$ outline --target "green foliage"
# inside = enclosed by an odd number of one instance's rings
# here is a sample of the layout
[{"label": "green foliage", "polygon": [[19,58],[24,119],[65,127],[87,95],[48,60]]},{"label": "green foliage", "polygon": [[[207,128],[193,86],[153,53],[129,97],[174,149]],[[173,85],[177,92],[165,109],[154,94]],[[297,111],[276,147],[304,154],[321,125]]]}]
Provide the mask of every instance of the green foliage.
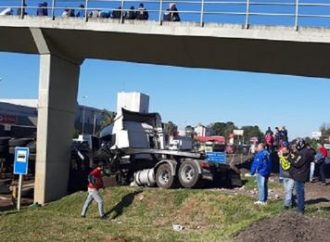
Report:
[{"label": "green foliage", "polygon": [[166,135],[172,136],[176,136],[178,131],[178,128],[176,124],[175,124],[171,121],[167,122],[169,123],[164,123],[164,131]]},{"label": "green foliage", "polygon": [[245,141],[247,141],[251,139],[249,138],[256,137],[257,137],[260,142],[262,140],[264,135],[263,133],[257,125],[253,126],[242,126],[241,129],[244,130],[244,134],[243,136]]},{"label": "green foliage", "polygon": [[104,109],[102,113],[100,123],[101,129],[109,125],[110,124],[111,124],[115,121],[116,113],[114,112],[109,111],[105,109]]},{"label": "green foliage", "polygon": [[321,133],[322,137],[321,135],[321,141],[328,141],[329,143],[330,139],[329,141],[330,133],[330,124],[324,124],[326,123],[322,124],[320,128]]},{"label": "green foliage", "polygon": [[[254,221],[280,213],[282,205],[281,201],[274,201],[264,207],[256,207],[253,203],[254,197],[239,195],[229,195],[216,190],[199,190],[179,189],[175,190],[147,189],[124,187],[112,187],[105,190],[102,194],[105,201],[105,209],[109,212],[109,218],[105,220],[98,220],[97,205],[93,203],[85,219],[79,217],[80,210],[86,196],[86,192],[79,192],[40,208],[30,208],[24,209],[19,213],[0,213],[0,232],[2,236],[2,241],[126,241],[231,241],[234,234],[246,227]],[[172,230],[172,224],[181,224],[186,228],[181,232]]]},{"label": "green foliage", "polygon": [[190,126],[192,125],[187,125],[185,128],[185,135],[188,137],[193,137],[195,134],[194,127]]},{"label": "green foliage", "polygon": [[230,121],[226,123],[222,122],[217,122],[213,123],[212,128],[215,134],[216,135],[221,136],[225,136],[223,137],[228,138],[229,134],[233,132],[234,129],[238,129],[236,125],[232,122]]}]

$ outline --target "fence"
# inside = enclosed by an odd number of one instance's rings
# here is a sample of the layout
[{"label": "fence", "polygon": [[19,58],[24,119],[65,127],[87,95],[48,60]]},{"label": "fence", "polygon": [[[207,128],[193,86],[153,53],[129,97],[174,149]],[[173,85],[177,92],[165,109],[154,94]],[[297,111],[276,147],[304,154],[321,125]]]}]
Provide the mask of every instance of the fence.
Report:
[{"label": "fence", "polygon": [[[296,30],[300,26],[330,27],[330,0],[321,0],[317,3],[300,0],[247,0],[243,1],[235,0],[217,0],[213,1],[209,0],[180,0],[176,1],[160,0],[144,0],[143,3],[149,14],[148,20],[156,21],[160,24],[164,24],[164,16],[167,14],[175,14],[180,16],[181,22],[194,22],[201,26],[211,23],[226,23],[241,24],[244,28],[248,28],[251,24],[268,25],[276,25],[293,26]],[[128,19],[128,13],[132,11],[131,6],[136,12],[141,1],[137,0],[70,0],[66,1],[62,0],[49,0],[43,9],[47,9],[47,16],[53,19],[62,18],[65,14],[62,12],[69,10],[75,12],[74,17],[79,11],[82,21],[88,21],[94,17],[105,18],[114,18],[113,12],[120,13],[116,17],[120,23],[125,23]],[[0,11],[7,9],[6,12],[2,11],[2,15],[17,15],[23,19],[27,15],[36,15],[40,1],[34,0],[2,0],[0,3]],[[177,7],[170,9],[174,2]]]}]

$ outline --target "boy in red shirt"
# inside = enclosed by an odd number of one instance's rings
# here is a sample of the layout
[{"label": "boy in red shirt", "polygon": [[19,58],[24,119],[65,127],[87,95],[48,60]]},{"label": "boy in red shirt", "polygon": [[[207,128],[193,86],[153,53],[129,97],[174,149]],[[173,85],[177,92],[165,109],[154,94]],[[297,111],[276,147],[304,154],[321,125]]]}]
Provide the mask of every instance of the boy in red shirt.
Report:
[{"label": "boy in red shirt", "polygon": [[89,181],[88,186],[88,195],[83,206],[81,213],[81,217],[85,217],[89,206],[92,202],[94,199],[98,204],[98,209],[100,217],[101,218],[105,218],[104,208],[104,204],[103,199],[99,193],[99,189],[103,189],[104,187],[102,177],[103,168],[103,164],[99,163],[97,167],[89,173],[88,180]]}]

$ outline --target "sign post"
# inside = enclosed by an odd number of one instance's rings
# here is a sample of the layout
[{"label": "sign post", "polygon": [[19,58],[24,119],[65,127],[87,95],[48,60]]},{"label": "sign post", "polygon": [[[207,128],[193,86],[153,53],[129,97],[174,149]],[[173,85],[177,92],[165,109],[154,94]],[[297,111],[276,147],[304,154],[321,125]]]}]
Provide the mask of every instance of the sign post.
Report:
[{"label": "sign post", "polygon": [[21,200],[22,183],[23,179],[23,175],[26,175],[28,171],[29,150],[29,148],[25,147],[15,147],[15,151],[14,168],[14,174],[20,175],[19,176],[19,184],[18,191],[17,208],[18,212],[20,210]]}]

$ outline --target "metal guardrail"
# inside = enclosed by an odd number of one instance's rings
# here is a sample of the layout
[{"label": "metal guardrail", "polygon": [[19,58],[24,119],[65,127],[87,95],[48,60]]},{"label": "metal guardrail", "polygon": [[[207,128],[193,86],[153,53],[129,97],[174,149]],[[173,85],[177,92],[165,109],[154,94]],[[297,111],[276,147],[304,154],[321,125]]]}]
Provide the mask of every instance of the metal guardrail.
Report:
[{"label": "metal guardrail", "polygon": [[[128,20],[126,15],[132,10],[130,6],[134,6],[134,11],[138,11],[138,5],[143,2],[149,15],[148,20],[158,21],[161,24],[165,23],[164,14],[179,15],[182,21],[195,22],[202,26],[206,23],[233,23],[242,24],[243,28],[248,28],[252,24],[275,25],[281,25],[292,26],[297,30],[299,26],[307,26],[330,27],[330,0],[318,0],[318,3],[310,2],[305,2],[310,0],[216,0],[180,0],[176,1],[162,0],[66,0],[50,0],[46,1],[30,0],[1,0],[0,6],[0,11],[4,9],[12,9],[7,15],[17,15],[23,19],[27,15],[35,15],[40,9],[39,3],[46,2],[48,5],[42,8],[47,10],[47,16],[53,19],[61,18],[65,10],[74,10],[75,13],[79,12],[82,19],[86,21],[92,18],[114,18],[111,14],[117,11],[120,17],[116,17],[120,23],[124,23]],[[177,8],[170,9],[174,2]],[[6,2],[8,5],[2,5]],[[9,5],[15,3],[17,5]]]}]

